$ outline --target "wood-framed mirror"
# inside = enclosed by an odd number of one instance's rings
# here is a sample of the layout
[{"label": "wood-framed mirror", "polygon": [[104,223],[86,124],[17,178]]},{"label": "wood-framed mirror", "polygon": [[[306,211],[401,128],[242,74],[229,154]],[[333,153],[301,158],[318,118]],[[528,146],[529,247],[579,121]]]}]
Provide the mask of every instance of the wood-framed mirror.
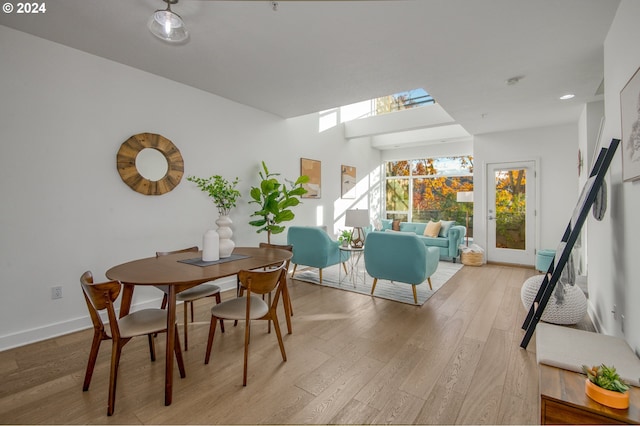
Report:
[{"label": "wood-framed mirror", "polygon": [[122,144],[117,154],[117,167],[119,175],[126,184],[135,191],[145,195],[161,195],[171,191],[179,184],[184,173],[184,161],[178,148],[168,139],[159,134],[149,133],[140,133],[132,136]]}]

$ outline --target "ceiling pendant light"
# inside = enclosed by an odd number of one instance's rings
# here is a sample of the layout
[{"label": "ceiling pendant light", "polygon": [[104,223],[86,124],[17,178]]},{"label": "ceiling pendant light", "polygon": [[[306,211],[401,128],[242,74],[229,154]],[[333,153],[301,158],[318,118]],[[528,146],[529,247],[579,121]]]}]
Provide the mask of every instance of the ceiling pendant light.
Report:
[{"label": "ceiling pendant light", "polygon": [[184,22],[181,17],[170,9],[171,4],[177,4],[179,0],[164,0],[167,4],[167,9],[163,10],[156,10],[149,20],[148,27],[152,34],[165,41],[174,43],[184,41],[189,37]]}]

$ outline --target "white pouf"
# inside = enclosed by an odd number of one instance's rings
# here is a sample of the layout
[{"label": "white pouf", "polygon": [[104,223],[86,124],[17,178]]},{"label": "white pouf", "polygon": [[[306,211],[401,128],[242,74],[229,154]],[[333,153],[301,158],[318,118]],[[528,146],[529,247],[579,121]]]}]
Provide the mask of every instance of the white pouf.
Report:
[{"label": "white pouf", "polygon": [[[587,300],[581,289],[577,286],[565,285],[564,302],[558,305],[555,294],[559,282],[554,289],[542,315],[541,320],[550,323],[563,325],[576,324],[584,318],[587,312]],[[544,275],[536,275],[527,279],[523,284],[521,291],[521,300],[526,310],[529,310],[544,278]]]}]

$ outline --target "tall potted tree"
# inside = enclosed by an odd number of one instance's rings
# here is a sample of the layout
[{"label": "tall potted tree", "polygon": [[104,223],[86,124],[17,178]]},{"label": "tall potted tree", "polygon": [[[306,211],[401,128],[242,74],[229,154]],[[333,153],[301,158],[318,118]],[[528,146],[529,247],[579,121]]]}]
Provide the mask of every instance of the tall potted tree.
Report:
[{"label": "tall potted tree", "polygon": [[217,231],[220,240],[219,245],[219,252],[221,258],[229,257],[234,249],[235,244],[231,238],[233,234],[231,227],[232,222],[229,216],[231,209],[236,207],[237,199],[242,195],[236,188],[238,181],[238,176],[231,182],[219,175],[215,175],[205,179],[192,176],[187,177],[187,180],[196,184],[203,192],[207,193],[217,207],[219,215],[218,219],[215,221],[218,227]]},{"label": "tall potted tree", "polygon": [[259,173],[261,180],[259,187],[252,187],[250,193],[251,199],[248,203],[253,203],[259,205],[259,209],[250,216],[260,218],[250,221],[250,225],[258,227],[257,233],[267,232],[267,242],[271,244],[271,234],[275,234],[282,233],[285,229],[284,222],[293,220],[295,216],[291,209],[301,203],[299,198],[308,191],[301,185],[309,181],[309,177],[305,175],[299,176],[295,182],[284,179],[285,183],[280,182],[277,177],[280,173],[270,173],[264,161],[261,161],[262,169]]}]

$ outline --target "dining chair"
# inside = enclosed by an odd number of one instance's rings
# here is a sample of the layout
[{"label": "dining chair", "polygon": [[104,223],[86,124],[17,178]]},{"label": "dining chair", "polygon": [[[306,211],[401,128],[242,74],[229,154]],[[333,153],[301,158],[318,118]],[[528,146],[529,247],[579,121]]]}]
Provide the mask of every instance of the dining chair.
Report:
[{"label": "dining chair", "polygon": [[[288,285],[285,283],[282,288],[282,298],[285,312],[288,334],[292,333],[291,317],[293,316],[293,309],[288,289]],[[269,248],[280,249],[292,252],[294,247],[291,245],[281,245],[262,242],[258,244],[260,248]],[[290,259],[287,259],[285,265],[285,280],[287,276],[290,264]],[[242,296],[242,292],[238,279],[238,294]],[[271,332],[271,322],[268,320],[268,332]],[[269,301],[271,301],[271,294],[269,294]],[[237,326],[237,321],[233,324]],[[262,269],[266,271],[266,268]],[[262,295],[264,301],[264,294],[263,296]]]},{"label": "dining chair", "polygon": [[[246,269],[238,273],[241,288],[247,292],[244,296],[228,300],[213,306],[211,310],[211,319],[205,359],[205,364],[209,363],[213,341],[218,320],[222,319],[237,320],[245,320],[244,364],[243,387],[247,382],[248,352],[250,336],[251,320],[264,320],[273,321],[283,361],[286,361],[286,355],[278,320],[277,315],[277,306],[282,290],[282,285],[286,272],[285,268],[286,260],[276,268],[264,271],[256,270],[247,271]],[[265,302],[261,296],[275,291],[273,299],[270,303]]]},{"label": "dining chair", "polygon": [[[289,312],[287,313],[291,316],[293,316],[293,309],[290,297],[288,291],[288,286],[284,285],[282,293],[283,301],[288,307]],[[286,250],[293,253],[293,245],[283,245],[273,244],[261,242],[259,245],[260,248],[272,248]],[[288,274],[291,259],[287,259],[285,263],[285,274]]]},{"label": "dining chair", "polygon": [[[92,273],[88,271],[81,276],[80,281],[87,307],[94,326],[94,334],[83,386],[83,391],[88,391],[96,362],[101,342],[105,340],[112,340],[112,346],[107,415],[112,416],[115,406],[116,386],[119,362],[122,348],[132,337],[148,335],[151,360],[155,362],[155,352],[153,334],[167,331],[167,311],[160,309],[145,309],[117,318],[113,304],[120,294],[122,286],[119,281],[111,281],[100,283],[94,283]],[[174,350],[181,377],[185,377],[185,371],[176,324],[175,329],[175,341]],[[99,313],[106,310],[109,323],[106,328]]]},{"label": "dining chair", "polygon": [[[216,285],[208,283],[201,284],[181,292],[176,295],[176,301],[183,301],[184,325],[183,324],[184,343],[184,350],[188,351],[188,328],[187,311],[190,306],[190,310],[191,322],[194,323],[194,307],[193,302],[206,297],[215,297],[217,303],[221,303],[220,287]],[[156,257],[159,257],[179,253],[193,252],[197,253],[199,250],[197,246],[187,248],[173,251],[161,252],[156,252]],[[165,310],[167,303],[167,296],[166,292],[163,298],[161,307]],[[224,325],[222,320],[220,321],[222,333],[224,331]]]}]

